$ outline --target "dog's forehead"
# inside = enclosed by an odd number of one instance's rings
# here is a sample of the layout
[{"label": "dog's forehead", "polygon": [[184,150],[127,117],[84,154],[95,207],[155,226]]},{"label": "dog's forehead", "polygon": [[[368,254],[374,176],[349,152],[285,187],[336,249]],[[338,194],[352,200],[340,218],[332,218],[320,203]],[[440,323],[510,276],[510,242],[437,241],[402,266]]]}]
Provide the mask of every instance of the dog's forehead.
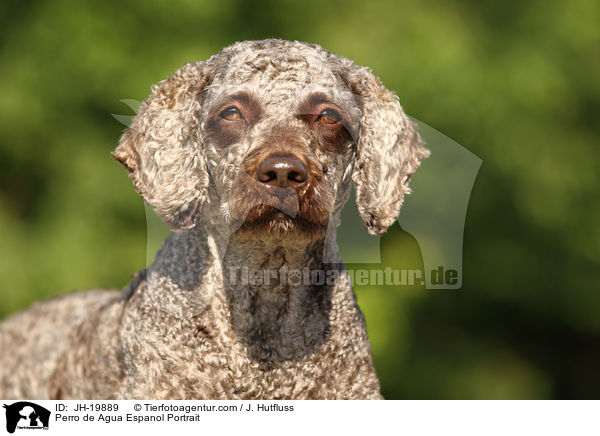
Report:
[{"label": "dog's forehead", "polygon": [[262,82],[266,84],[276,82],[334,84],[336,77],[329,62],[318,52],[309,49],[305,50],[294,49],[284,50],[253,50],[248,53],[244,52],[232,57],[223,75],[224,82],[233,84],[251,81]]},{"label": "dog's forehead", "polygon": [[248,91],[261,98],[263,104],[267,106],[286,106],[296,104],[310,93],[319,92],[326,95],[330,95],[343,104],[352,100],[352,93],[345,85],[337,72],[321,53],[308,47],[285,50],[253,50],[236,54],[215,75],[209,88],[214,97],[223,96],[241,91]]}]

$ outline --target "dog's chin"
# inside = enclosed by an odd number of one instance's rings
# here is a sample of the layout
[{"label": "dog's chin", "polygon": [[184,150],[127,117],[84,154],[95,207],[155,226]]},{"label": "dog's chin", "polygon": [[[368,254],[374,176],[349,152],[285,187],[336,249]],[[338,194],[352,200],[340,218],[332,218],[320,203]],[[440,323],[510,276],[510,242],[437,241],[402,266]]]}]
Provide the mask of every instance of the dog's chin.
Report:
[{"label": "dog's chin", "polygon": [[236,234],[240,237],[247,240],[258,240],[274,242],[278,243],[312,241],[325,237],[327,228],[327,218],[318,221],[302,215],[291,216],[280,210],[271,206],[260,206],[251,210],[246,219],[237,231]]}]

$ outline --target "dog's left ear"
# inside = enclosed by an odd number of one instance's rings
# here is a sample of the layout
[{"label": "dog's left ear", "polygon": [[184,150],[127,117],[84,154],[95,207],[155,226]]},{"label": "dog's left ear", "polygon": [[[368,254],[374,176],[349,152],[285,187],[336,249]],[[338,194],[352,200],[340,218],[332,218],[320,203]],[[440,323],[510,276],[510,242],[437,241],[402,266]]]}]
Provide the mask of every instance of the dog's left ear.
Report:
[{"label": "dog's left ear", "polygon": [[403,111],[395,94],[384,87],[381,82],[369,69],[350,64],[340,76],[360,99],[362,114],[358,138],[355,138],[356,152],[353,179],[355,185],[358,210],[368,232],[374,235],[382,235],[397,219],[405,194],[410,193],[409,180],[420,164],[421,160],[430,155],[429,151],[423,147],[423,143],[418,133],[416,124],[409,119]]},{"label": "dog's left ear", "polygon": [[200,121],[198,117],[201,101],[201,94],[208,80],[209,67],[206,62],[197,62],[184,65],[171,76],[154,87],[151,95],[143,104],[130,127],[125,130],[119,145],[111,155],[125,166],[137,191],[172,231],[183,231],[191,229],[196,225],[201,207],[206,198],[209,179],[202,147],[198,134]]}]

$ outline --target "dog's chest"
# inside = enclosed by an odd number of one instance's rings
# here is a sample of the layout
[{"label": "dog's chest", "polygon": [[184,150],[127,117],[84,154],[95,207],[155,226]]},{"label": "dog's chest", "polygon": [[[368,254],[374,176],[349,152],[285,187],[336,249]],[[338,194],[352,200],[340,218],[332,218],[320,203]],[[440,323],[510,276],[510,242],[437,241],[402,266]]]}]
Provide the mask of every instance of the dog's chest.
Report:
[{"label": "dog's chest", "polygon": [[150,366],[153,377],[135,380],[130,386],[133,390],[133,397],[157,398],[250,399],[321,399],[348,398],[352,396],[351,392],[359,378],[370,378],[368,362],[354,353],[351,346],[344,349],[336,342],[327,342],[314,349],[313,353],[288,360],[279,360],[275,359],[271,362],[261,362],[250,358],[247,350],[242,346],[230,344],[227,348],[204,344],[183,352],[184,348],[176,346],[171,351],[166,353],[167,359],[145,359],[146,370]]},{"label": "dog's chest", "polygon": [[[120,396],[125,398],[240,399],[300,399],[369,398],[379,396],[379,385],[372,365],[364,323],[354,301],[352,291],[347,289],[313,291],[309,294],[291,293],[285,305],[265,293],[264,298],[234,299],[213,297],[211,304],[207,306],[177,299],[185,297],[183,293],[171,293],[172,306],[187,309],[171,313],[152,311],[152,299],[144,295],[134,311],[135,317],[124,321],[124,327],[133,333],[127,338],[144,338],[124,342],[126,374]],[[147,315],[140,318],[139,312]]]},{"label": "dog's chest", "polygon": [[[318,399],[353,398],[360,388],[362,398],[379,394],[379,388],[369,356],[360,351],[365,347],[355,338],[344,337],[340,331],[332,330],[320,344],[303,349],[311,352],[293,354],[285,358],[280,355],[269,355],[275,351],[267,347],[263,350],[258,346],[249,347],[233,336],[211,337],[209,332],[201,330],[191,334],[187,328],[166,336],[154,336],[154,342],[138,349],[129,362],[129,371],[123,387],[122,396],[131,398],[232,399]],[[267,359],[257,360],[254,356],[262,351]]]}]

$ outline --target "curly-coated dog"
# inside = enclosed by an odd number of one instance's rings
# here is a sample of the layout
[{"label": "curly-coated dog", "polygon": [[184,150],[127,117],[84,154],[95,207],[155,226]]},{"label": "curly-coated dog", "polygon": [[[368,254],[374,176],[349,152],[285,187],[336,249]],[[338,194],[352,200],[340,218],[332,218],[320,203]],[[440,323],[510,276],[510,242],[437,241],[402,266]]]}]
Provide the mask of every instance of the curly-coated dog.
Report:
[{"label": "curly-coated dog", "polygon": [[395,96],[369,70],[312,44],[275,40],[238,42],[206,61],[186,64],[171,77],[156,85],[112,155],[125,166],[137,191],[173,231],[149,268],[137,274],[123,292],[99,290],[64,295],[37,305],[0,323],[0,398],[70,399],[381,399],[363,318],[336,248],[335,236],[342,208],[354,182],[359,213],[369,233],[381,235],[396,219],[411,176],[428,153]]}]

